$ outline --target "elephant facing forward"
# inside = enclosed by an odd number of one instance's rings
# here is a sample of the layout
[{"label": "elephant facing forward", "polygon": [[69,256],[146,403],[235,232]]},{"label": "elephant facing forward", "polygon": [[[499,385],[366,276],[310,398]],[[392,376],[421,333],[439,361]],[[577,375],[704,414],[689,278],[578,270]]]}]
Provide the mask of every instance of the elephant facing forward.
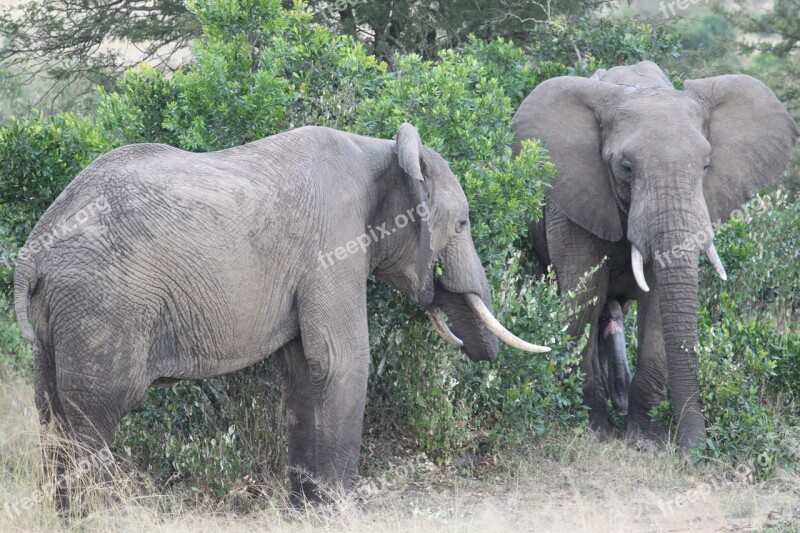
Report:
[{"label": "elephant facing forward", "polygon": [[714,247],[712,224],[724,222],[760,189],[771,185],[784,173],[800,133],[798,127],[770,89],[750,76],[732,75],[685,81],[685,90],[676,90],[655,63],[647,62],[598,72],[593,78],[561,77],[544,81],[523,101],[512,122],[517,141],[533,138],[544,138],[558,173],[547,195],[544,219],[531,225],[535,251],[540,260],[552,264],[562,293],[578,288],[580,278],[593,267],[600,266],[577,297],[586,307],[568,326],[571,333],[579,336],[590,323],[591,338],[583,354],[584,394],[594,428],[608,429],[606,404],[592,367],[596,354],[600,315],[607,300],[638,299],[638,365],[630,389],[626,431],[629,437],[664,438],[663,427],[650,421],[648,411],[671,396],[681,448],[690,449],[705,443],[705,426],[699,392],[697,344],[698,262],[703,251],[723,280],[727,276]]},{"label": "elephant facing forward", "polygon": [[[15,303],[21,327],[35,347],[35,399],[42,423],[52,423],[90,452],[104,452],[121,418],[144,400],[149,386],[232,373],[277,352],[282,359],[292,493],[295,501],[320,498],[317,481],[351,490],[356,479],[370,357],[367,324],[367,278],[371,272],[431,312],[437,329],[475,361],[495,359],[498,349],[497,335],[527,350],[540,349],[513,337],[491,316],[491,297],[484,272],[470,236],[467,199],[448,166],[437,153],[422,146],[417,130],[405,123],[394,141],[377,140],[319,127],[305,127],[228,150],[199,155],[156,144],[131,145],[103,155],[75,178],[42,216],[22,250],[15,277]],[[449,331],[438,309],[445,311],[461,338]],[[434,281],[434,264],[442,264],[444,273]],[[78,225],[69,223],[79,211],[84,213]],[[60,494],[60,505],[68,504],[69,494]],[[86,205],[104,206],[87,214]]]}]

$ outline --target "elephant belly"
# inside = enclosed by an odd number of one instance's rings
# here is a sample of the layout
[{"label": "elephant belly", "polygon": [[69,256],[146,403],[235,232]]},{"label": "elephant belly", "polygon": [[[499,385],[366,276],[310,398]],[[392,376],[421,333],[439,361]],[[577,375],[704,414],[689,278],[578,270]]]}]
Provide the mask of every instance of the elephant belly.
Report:
[{"label": "elephant belly", "polygon": [[[226,307],[228,318],[217,324],[198,327],[196,322],[183,322],[177,336],[176,346],[184,345],[180,339],[187,339],[186,347],[175,354],[179,364],[179,371],[168,376],[164,375],[159,377],[172,377],[184,379],[202,379],[232,372],[245,368],[263,359],[273,353],[299,335],[299,324],[296,311],[288,295],[281,295],[265,300],[265,305],[252,307],[230,302]],[[215,310],[207,309],[199,312],[211,317],[215,316]]]}]

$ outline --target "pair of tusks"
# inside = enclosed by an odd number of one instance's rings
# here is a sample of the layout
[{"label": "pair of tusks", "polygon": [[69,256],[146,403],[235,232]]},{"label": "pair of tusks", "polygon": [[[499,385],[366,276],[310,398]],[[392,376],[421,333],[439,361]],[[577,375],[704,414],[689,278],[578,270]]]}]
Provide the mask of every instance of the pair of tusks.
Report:
[{"label": "pair of tusks", "polygon": [[[633,243],[631,246],[631,260],[634,277],[640,289],[645,292],[649,292],[649,287],[646,282],[643,270],[643,258],[641,253]],[[705,252],[718,276],[724,281],[728,279],[723,265],[712,241],[705,250]]]},{"label": "pair of tusks", "polygon": [[[480,297],[475,294],[468,293],[463,295],[471,309],[491,333],[507,344],[523,351],[534,353],[544,353],[549,352],[551,348],[531,344],[517,337],[507,330],[492,314]],[[454,335],[445,322],[440,309],[435,305],[426,310],[434,328],[443,340],[455,347],[460,348],[464,345],[463,341]]]}]

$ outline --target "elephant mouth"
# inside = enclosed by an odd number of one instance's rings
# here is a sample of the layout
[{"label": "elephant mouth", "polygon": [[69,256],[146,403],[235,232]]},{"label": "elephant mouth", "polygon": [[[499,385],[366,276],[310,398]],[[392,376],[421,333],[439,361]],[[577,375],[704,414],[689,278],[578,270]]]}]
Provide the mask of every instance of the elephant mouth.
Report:
[{"label": "elephant mouth", "polygon": [[[480,297],[473,293],[464,293],[463,297],[476,317],[481,321],[486,328],[500,340],[512,347],[531,353],[544,353],[549,352],[550,348],[533,344],[521,339],[506,329],[495,317]],[[457,348],[464,348],[464,343],[449,327],[444,319],[443,314],[438,306],[432,305],[426,311],[435,330],[445,342]]]}]

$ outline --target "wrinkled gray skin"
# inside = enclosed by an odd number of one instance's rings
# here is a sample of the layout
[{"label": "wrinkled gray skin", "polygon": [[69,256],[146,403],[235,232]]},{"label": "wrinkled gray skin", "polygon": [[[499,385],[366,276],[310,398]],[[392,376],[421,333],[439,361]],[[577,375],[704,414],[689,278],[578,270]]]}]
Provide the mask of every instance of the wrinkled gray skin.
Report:
[{"label": "wrinkled gray skin", "polygon": [[[74,179],[41,218],[25,245],[15,277],[17,311],[22,328],[35,345],[35,400],[43,423],[59,422],[68,427],[70,437],[95,452],[105,449],[122,417],[143,401],[149,387],[185,379],[200,379],[235,372],[276,352],[282,360],[292,486],[295,500],[319,498],[318,486],[304,474],[330,485],[352,489],[356,479],[370,357],[367,324],[366,279],[371,272],[422,306],[440,305],[464,341],[463,351],[473,360],[495,360],[499,343],[464,302],[463,293],[475,293],[491,308],[489,285],[470,236],[467,199],[448,166],[438,154],[422,146],[416,129],[405,123],[394,141],[371,139],[320,127],[305,127],[221,152],[194,155],[165,145],[145,144],[128,146],[103,155]],[[330,265],[324,255],[384,223],[390,234]],[[46,248],[47,234],[90,204],[108,205]],[[395,217],[425,203],[431,216],[395,229]],[[444,274],[434,284],[433,267],[439,260]]]},{"label": "wrinkled gray skin", "polygon": [[602,396],[597,400],[605,403],[606,398],[610,399],[615,413],[620,416],[626,416],[628,409],[628,401],[631,378],[626,349],[624,326],[624,317],[630,302],[621,303],[615,299],[609,299],[604,306],[598,321],[597,347],[593,359],[593,373],[597,384],[596,392]]},{"label": "wrinkled gray skin", "polygon": [[[554,267],[562,293],[577,287],[579,278],[596,265],[601,266],[578,296],[579,304],[598,298],[569,324],[570,333],[577,336],[591,323],[591,337],[584,352],[582,369],[587,375],[583,390],[594,428],[607,430],[607,411],[593,375],[592,353],[597,343],[600,315],[608,299],[637,299],[639,356],[630,391],[626,433],[629,438],[664,439],[663,426],[650,421],[647,412],[670,395],[677,421],[679,444],[685,451],[705,443],[705,424],[699,397],[697,343],[697,292],[699,256],[713,239],[712,222],[723,222],[759,190],[774,183],[786,169],[800,131],[771,90],[757,80],[740,74],[685,81],[685,91],[675,90],[661,70],[650,61],[597,73],[594,78],[560,77],[543,82],[524,100],[512,123],[517,139],[543,138],[559,173],[549,191],[543,220],[531,226],[537,256]],[[642,253],[648,293],[638,287],[632,274],[632,244]]]}]

